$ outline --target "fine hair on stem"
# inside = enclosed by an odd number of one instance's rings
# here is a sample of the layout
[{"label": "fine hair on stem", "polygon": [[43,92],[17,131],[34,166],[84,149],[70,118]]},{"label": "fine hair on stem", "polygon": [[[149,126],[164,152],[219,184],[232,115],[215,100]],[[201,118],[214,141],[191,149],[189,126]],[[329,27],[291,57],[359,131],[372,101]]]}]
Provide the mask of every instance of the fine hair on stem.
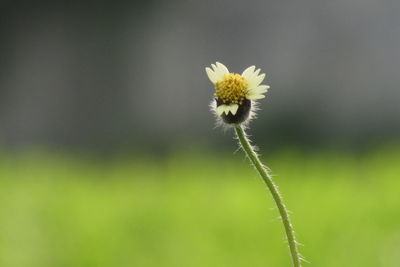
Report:
[{"label": "fine hair on stem", "polygon": [[301,267],[301,257],[299,253],[296,240],[295,235],[288,211],[279,192],[278,188],[274,182],[268,168],[262,164],[250,141],[245,132],[243,127],[239,124],[235,126],[235,131],[240,144],[240,145],[251,162],[262,178],[267,187],[268,188],[277,207],[278,208],[283,225],[289,247],[290,253],[294,267]]}]

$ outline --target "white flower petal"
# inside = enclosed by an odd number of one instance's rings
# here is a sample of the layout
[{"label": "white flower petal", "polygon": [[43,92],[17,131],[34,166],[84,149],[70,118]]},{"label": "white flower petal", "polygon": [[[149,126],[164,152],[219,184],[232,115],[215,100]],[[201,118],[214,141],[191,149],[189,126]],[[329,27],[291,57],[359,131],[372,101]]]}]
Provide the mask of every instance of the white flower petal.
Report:
[{"label": "white flower petal", "polygon": [[258,69],[253,72],[253,73],[249,75],[247,79],[249,83],[249,88],[253,88],[257,86],[258,85],[254,85],[256,84],[256,80],[260,71],[262,70]]},{"label": "white flower petal", "polygon": [[255,76],[251,76],[247,78],[248,86],[248,88],[254,88],[258,86],[254,84],[256,84],[256,78]]},{"label": "white flower petal", "polygon": [[249,79],[248,78],[249,88],[253,88],[259,86],[264,79],[265,78],[265,74],[264,73],[258,76],[252,77]]},{"label": "white flower petal", "polygon": [[224,65],[218,62],[217,62],[215,66],[215,64],[211,64],[211,65],[214,70],[215,74],[216,82],[220,81],[224,78],[225,74],[228,74],[229,72],[227,73],[225,72],[227,69]]},{"label": "white flower petal", "polygon": [[210,79],[211,82],[215,84],[217,81],[216,76],[214,71],[213,71],[208,67],[206,68],[205,69],[207,74],[209,79]]},{"label": "white flower petal", "polygon": [[230,104],[229,109],[230,107],[230,111],[234,116],[236,114],[239,106],[238,104]]},{"label": "white flower petal", "polygon": [[257,69],[255,72],[254,70],[253,77],[257,77],[261,70],[262,69]]},{"label": "white flower petal", "polygon": [[221,116],[225,111],[227,108],[230,108],[226,105],[223,104],[219,106],[216,108],[216,111],[217,115]]},{"label": "white flower petal", "polygon": [[246,79],[248,79],[253,73],[255,68],[254,64],[253,66],[251,66],[247,68],[243,71],[241,76],[242,76]]},{"label": "white flower petal", "polygon": [[225,75],[225,74],[218,72],[216,72],[216,78],[217,82],[222,81],[220,80],[224,80],[223,79]]},{"label": "white flower petal", "polygon": [[216,64],[220,71],[221,72],[224,74],[229,74],[229,71],[227,67],[221,63],[220,62],[216,62]]},{"label": "white flower petal", "polygon": [[268,87],[269,88],[271,87],[267,85],[261,85],[255,88],[248,89],[248,91],[246,95],[247,96],[253,95],[256,94],[260,94],[264,93],[268,91]]},{"label": "white flower petal", "polygon": [[265,98],[265,95],[259,94],[256,94],[248,96],[245,97],[249,100],[253,100]]},{"label": "white flower petal", "polygon": [[221,76],[219,69],[215,64],[211,64],[212,67],[214,71],[215,75],[215,77],[219,80],[220,80],[220,76]]}]

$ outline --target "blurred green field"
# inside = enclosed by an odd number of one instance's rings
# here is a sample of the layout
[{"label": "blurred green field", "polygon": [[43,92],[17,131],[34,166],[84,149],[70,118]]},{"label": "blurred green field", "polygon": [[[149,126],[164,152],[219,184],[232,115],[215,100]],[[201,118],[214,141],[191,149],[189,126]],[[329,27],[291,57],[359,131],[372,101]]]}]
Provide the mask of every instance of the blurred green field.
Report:
[{"label": "blurred green field", "polygon": [[[277,212],[264,186],[253,169],[248,164],[241,152],[216,154],[204,152],[177,152],[165,158],[143,157],[117,157],[110,160],[54,153],[23,153],[11,155],[4,152],[0,157],[0,267],[90,266],[187,267],[196,266],[209,267],[254,266],[289,267],[290,260]],[[304,245],[299,248],[307,261],[303,266],[334,267],[342,266],[363,267],[400,267],[400,148],[387,147],[357,156],[353,154],[333,152],[305,153],[288,150],[264,156],[263,160],[271,167],[290,210],[299,241]]]}]

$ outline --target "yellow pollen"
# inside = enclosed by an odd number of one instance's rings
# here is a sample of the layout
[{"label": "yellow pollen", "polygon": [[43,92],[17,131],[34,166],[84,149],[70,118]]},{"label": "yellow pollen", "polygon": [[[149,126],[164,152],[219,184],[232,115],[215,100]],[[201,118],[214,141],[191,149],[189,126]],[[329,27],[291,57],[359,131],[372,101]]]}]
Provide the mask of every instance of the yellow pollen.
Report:
[{"label": "yellow pollen", "polygon": [[225,75],[221,81],[217,82],[215,86],[216,90],[215,95],[221,100],[225,103],[230,103],[241,104],[245,98],[246,92],[247,92],[248,84],[247,80],[239,74],[230,73]]}]

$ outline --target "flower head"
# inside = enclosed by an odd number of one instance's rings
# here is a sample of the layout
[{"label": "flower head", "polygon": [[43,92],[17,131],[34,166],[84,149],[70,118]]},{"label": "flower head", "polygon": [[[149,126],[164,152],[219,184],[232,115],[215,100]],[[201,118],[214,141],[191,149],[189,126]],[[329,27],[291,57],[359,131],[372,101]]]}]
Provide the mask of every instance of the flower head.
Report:
[{"label": "flower head", "polygon": [[210,81],[215,85],[215,113],[222,118],[225,123],[232,124],[239,124],[247,120],[251,112],[252,101],[263,98],[269,87],[266,85],[260,85],[265,78],[265,74],[259,74],[261,69],[257,69],[254,65],[244,70],[242,74],[230,73],[226,66],[218,62],[215,64],[211,64],[212,69],[208,67],[205,69]]}]

